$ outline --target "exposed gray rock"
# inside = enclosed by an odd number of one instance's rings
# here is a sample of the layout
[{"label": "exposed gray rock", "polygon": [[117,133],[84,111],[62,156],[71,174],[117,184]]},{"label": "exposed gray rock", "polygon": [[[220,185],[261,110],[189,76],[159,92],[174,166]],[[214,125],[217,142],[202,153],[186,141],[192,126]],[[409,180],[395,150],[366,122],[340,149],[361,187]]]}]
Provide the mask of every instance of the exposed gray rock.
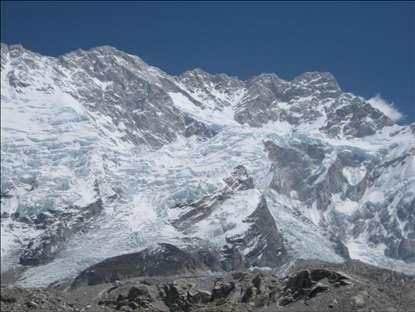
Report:
[{"label": "exposed gray rock", "polygon": [[265,142],[265,147],[268,152],[269,157],[273,164],[274,175],[270,186],[278,192],[290,196],[292,191],[295,191],[298,198],[310,207],[315,202],[318,209],[324,210],[331,204],[331,195],[341,192],[348,183],[342,173],[342,169],[346,166],[346,159],[344,157],[338,156],[337,160],[326,170],[323,164],[324,158],[329,157],[333,151],[322,145],[297,144],[293,146],[281,147],[271,142]]},{"label": "exposed gray rock", "polygon": [[44,214],[39,215],[37,219],[33,220],[37,223],[37,226],[46,229],[41,235],[32,239],[25,248],[19,259],[20,264],[27,266],[39,265],[47,263],[53,260],[55,256],[61,252],[69,238],[82,231],[86,231],[96,219],[103,209],[103,204],[101,198],[85,207],[74,207],[62,213],[58,213],[58,216],[50,218]]},{"label": "exposed gray rock", "polygon": [[233,236],[227,239],[227,242],[241,250],[245,250],[249,249],[249,252],[245,253],[244,258],[248,266],[262,266],[275,267],[280,265],[287,261],[286,252],[281,234],[279,233],[274,220],[268,209],[266,201],[263,196],[256,210],[244,221],[250,225],[249,229],[241,235]]},{"label": "exposed gray rock", "polygon": [[344,259],[349,260],[350,258],[351,260],[349,251],[346,245],[338,238],[334,238],[333,240],[332,238],[334,245],[334,251]]},{"label": "exposed gray rock", "polygon": [[[280,265],[287,260],[286,251],[281,234],[279,233],[274,220],[267,206],[265,197],[261,196],[259,203],[252,211],[243,222],[250,227],[245,231],[231,235],[226,236],[226,243],[221,252],[223,256],[222,267],[225,270],[233,270],[253,266],[265,266],[274,267]],[[186,234],[190,234],[197,230],[197,224],[208,217],[223,204],[238,193],[249,190],[254,189],[255,185],[252,177],[250,177],[247,170],[244,166],[240,165],[233,170],[230,176],[224,179],[226,187],[219,191],[206,196],[195,202],[178,206],[174,209],[183,209],[185,212],[180,215],[177,219],[170,221],[174,226]],[[227,229],[222,229],[226,233]]]},{"label": "exposed gray rock", "polygon": [[378,130],[386,126],[393,125],[393,121],[378,110],[374,108],[369,104],[358,98],[354,98],[350,104],[341,107],[329,113],[327,117],[328,119],[326,126],[321,129],[331,135],[335,136],[341,133],[355,137],[362,137],[374,134]]},{"label": "exposed gray rock", "polygon": [[195,304],[205,304],[211,301],[212,294],[208,291],[201,290],[197,290],[194,292],[190,292],[189,291],[188,296],[190,303]]},{"label": "exposed gray rock", "polygon": [[[293,276],[289,277],[286,284],[283,297],[280,301],[280,305],[286,305],[290,303],[301,299],[307,300],[316,296],[322,292],[328,291],[330,287],[337,287],[350,285],[348,278],[339,273],[322,269],[310,270],[306,270],[298,272]],[[327,282],[322,282],[324,280]]]},{"label": "exposed gray rock", "polygon": [[198,261],[193,255],[170,244],[162,243],[157,248],[151,249],[145,249],[139,252],[112,257],[94,265],[81,272],[77,278],[73,282],[72,287],[78,287],[82,285],[93,285],[116,281],[139,276],[172,275],[183,274],[187,272],[195,272],[200,269],[204,268],[204,264]]},{"label": "exposed gray rock", "polygon": [[216,300],[220,299],[225,298],[235,289],[235,283],[233,282],[226,283],[221,280],[219,280],[215,282],[212,292],[212,300]]},{"label": "exposed gray rock", "polygon": [[[413,213],[415,202],[412,198],[413,194],[407,182],[402,183],[402,187],[390,193],[387,200],[383,201],[368,200],[362,203],[361,199],[368,190],[375,188],[382,175],[387,173],[392,167],[396,170],[405,170],[405,164],[412,161],[413,152],[409,151],[397,157],[386,157],[382,161],[361,150],[348,148],[333,148],[318,142],[299,143],[294,142],[284,145],[278,145],[269,141],[264,143],[270,160],[272,164],[271,171],[273,175],[270,187],[279,193],[302,202],[306,208],[303,212],[314,207],[321,211],[320,226],[325,227],[329,233],[335,233],[334,246],[335,252],[346,259],[350,256],[344,243],[347,236],[346,232],[351,231],[352,237],[356,238],[364,233],[369,233],[369,243],[386,245],[385,255],[392,258],[401,259],[407,262],[413,262],[414,248],[413,237],[409,234],[415,232],[412,225],[415,221]],[[337,210],[335,201],[336,197],[350,202],[361,203],[355,210],[345,213]],[[348,176],[348,172],[353,172],[353,178]],[[396,217],[392,216],[391,211],[396,211]],[[330,214],[326,212],[323,218],[323,211],[330,210]],[[400,222],[405,222],[405,227],[400,226]],[[383,177],[384,182],[390,179]]]},{"label": "exposed gray rock", "polygon": [[230,177],[225,178],[224,181],[231,189],[235,190],[239,190],[241,191],[250,189],[254,188],[254,185],[253,178],[248,175],[248,171],[247,170],[244,166],[240,165],[236,167],[235,167]]},{"label": "exposed gray rock", "polygon": [[[245,84],[244,82],[235,77],[231,77],[225,74],[210,74],[201,69],[194,69],[186,72],[175,78],[180,83],[192,97],[198,99],[203,103],[200,104],[204,107],[211,105],[215,105],[215,109],[221,110],[225,107],[233,104],[237,99],[236,93],[240,92],[240,90],[244,88]],[[219,94],[223,96],[218,96]]]},{"label": "exposed gray rock", "polygon": [[184,116],[185,129],[184,134],[187,137],[194,135],[195,135],[201,138],[210,138],[214,136],[218,133],[218,130],[208,126],[201,122],[193,118],[188,116]]}]

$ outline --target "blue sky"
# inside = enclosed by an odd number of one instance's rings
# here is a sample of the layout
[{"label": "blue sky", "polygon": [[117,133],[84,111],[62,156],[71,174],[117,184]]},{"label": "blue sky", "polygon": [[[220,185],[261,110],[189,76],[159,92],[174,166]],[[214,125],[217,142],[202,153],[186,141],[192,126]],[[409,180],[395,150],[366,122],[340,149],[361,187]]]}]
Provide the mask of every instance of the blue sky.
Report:
[{"label": "blue sky", "polygon": [[87,48],[106,44],[140,56],[149,64],[157,66],[169,73],[176,74],[198,66],[212,73],[223,72],[245,79],[262,72],[276,72],[281,78],[290,79],[306,71],[329,71],[335,75],[343,89],[367,98],[381,94],[374,101],[389,103],[393,102],[396,108],[406,116],[402,122],[415,122],[415,4],[407,2],[310,2],[299,3],[245,2],[146,2],[142,3],[124,2],[57,3],[47,2],[1,2],[1,41],[9,44],[20,43],[27,48],[43,54],[56,56],[78,48]]}]

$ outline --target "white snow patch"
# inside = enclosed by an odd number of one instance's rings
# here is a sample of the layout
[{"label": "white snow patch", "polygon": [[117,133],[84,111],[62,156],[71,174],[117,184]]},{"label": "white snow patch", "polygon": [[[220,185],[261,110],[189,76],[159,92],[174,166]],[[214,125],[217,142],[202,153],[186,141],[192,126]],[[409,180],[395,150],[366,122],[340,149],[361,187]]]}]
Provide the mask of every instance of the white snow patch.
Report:
[{"label": "white snow patch", "polygon": [[316,225],[318,226],[321,220],[321,212],[317,209],[316,202],[313,202],[312,207],[310,207],[303,209],[305,216]]},{"label": "white snow patch", "polygon": [[231,125],[235,126],[239,125],[233,118],[234,113],[232,107],[230,106],[225,107],[221,110],[216,109],[214,110],[208,108],[204,109],[201,108],[192,103],[186,96],[181,93],[173,92],[168,92],[173,101],[176,107],[203,122],[208,124],[227,125]]},{"label": "white snow patch", "polygon": [[336,202],[335,205],[335,210],[341,213],[348,215],[348,216],[352,215],[355,211],[357,211],[359,207],[359,203],[355,201],[352,201],[348,199],[347,199],[344,201]]},{"label": "white snow patch", "polygon": [[346,244],[351,258],[355,259],[377,266],[413,275],[415,272],[415,263],[406,263],[403,261],[385,257],[384,253],[386,246],[383,244],[378,244],[376,245],[367,243],[363,235],[355,239],[349,240]]},{"label": "white snow patch", "polygon": [[367,195],[366,200],[373,203],[381,203],[385,200],[385,196],[383,191],[379,190],[376,190]]},{"label": "white snow patch", "polygon": [[231,198],[227,200],[208,217],[197,223],[196,226],[198,229],[194,235],[203,238],[207,238],[219,246],[226,244],[226,237],[231,237],[243,233],[248,229],[250,225],[244,221],[248,216],[254,212],[258,205],[260,200],[260,193],[255,189],[249,189],[251,190],[242,191],[235,194]]},{"label": "white snow patch", "polygon": [[349,184],[354,186],[355,185],[359,184],[364,178],[366,175],[366,171],[367,173],[366,166],[362,165],[358,167],[344,167],[342,171],[343,175],[347,180]]}]

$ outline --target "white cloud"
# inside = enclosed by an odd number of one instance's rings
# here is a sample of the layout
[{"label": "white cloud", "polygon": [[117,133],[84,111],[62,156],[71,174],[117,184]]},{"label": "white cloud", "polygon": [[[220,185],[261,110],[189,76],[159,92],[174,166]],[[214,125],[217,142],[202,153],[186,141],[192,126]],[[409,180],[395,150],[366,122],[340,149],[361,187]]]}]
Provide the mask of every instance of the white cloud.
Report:
[{"label": "white cloud", "polygon": [[398,121],[403,118],[403,114],[397,110],[397,109],[394,104],[394,103],[388,101],[382,98],[380,94],[377,94],[377,95],[367,100],[373,107],[379,110],[387,116],[394,121]]}]

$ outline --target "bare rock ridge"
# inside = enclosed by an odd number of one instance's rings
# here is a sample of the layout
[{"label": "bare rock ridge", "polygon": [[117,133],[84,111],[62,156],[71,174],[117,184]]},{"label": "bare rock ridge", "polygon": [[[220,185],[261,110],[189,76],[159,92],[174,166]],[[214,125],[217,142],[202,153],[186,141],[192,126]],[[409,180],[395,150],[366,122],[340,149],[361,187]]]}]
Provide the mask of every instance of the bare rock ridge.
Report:
[{"label": "bare rock ridge", "polygon": [[146,249],[137,253],[117,256],[116,257],[107,259],[100,263],[96,264],[82,272],[74,281],[71,287],[78,287],[81,285],[93,285],[112,282],[140,276],[163,276],[184,274],[188,272],[193,272],[206,268],[206,265],[191,254],[172,245],[168,244],[161,244],[153,249]]},{"label": "bare rock ridge", "polygon": [[[283,241],[267,205],[266,199],[255,187],[253,179],[243,165],[236,166],[230,176],[224,179],[225,186],[222,190],[206,196],[195,202],[174,208],[181,211],[176,219],[172,220],[172,224],[181,232],[199,240],[205,239],[200,227],[207,220],[215,220],[214,215],[220,215],[221,223],[218,227],[224,237],[222,249],[224,247],[225,259],[231,257],[229,264],[225,265],[225,269],[230,270],[236,269],[234,261],[238,258],[242,260],[242,267],[257,266],[265,266],[274,267],[287,261],[286,252]],[[239,205],[241,201],[254,201],[253,205],[249,204],[236,219],[234,214],[238,207],[234,207],[233,204]]]}]

